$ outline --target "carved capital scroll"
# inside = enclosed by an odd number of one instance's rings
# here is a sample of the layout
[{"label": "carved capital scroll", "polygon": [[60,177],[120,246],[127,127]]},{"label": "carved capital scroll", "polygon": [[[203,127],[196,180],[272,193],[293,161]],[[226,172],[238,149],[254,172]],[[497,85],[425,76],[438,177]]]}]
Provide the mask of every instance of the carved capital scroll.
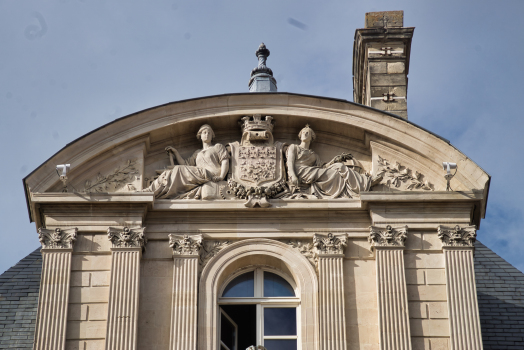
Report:
[{"label": "carved capital scroll", "polygon": [[317,251],[318,255],[327,254],[343,254],[345,248],[347,244],[347,234],[336,235],[336,236],[331,233],[327,233],[329,235],[325,236],[318,234],[313,234],[313,244]]},{"label": "carved capital scroll", "polygon": [[107,231],[108,235],[108,238],[111,242],[113,248],[140,248],[144,249],[147,242],[147,239],[144,234],[145,227],[131,228],[126,227],[122,228],[109,227]]},{"label": "carved capital scroll", "polygon": [[203,235],[196,235],[192,236],[186,235],[180,236],[172,234],[169,234],[169,245],[173,250],[173,255],[194,255],[198,256],[200,253],[200,249],[202,245],[203,239]]},{"label": "carved capital scroll", "polygon": [[440,225],[438,228],[438,236],[442,242],[444,247],[473,247],[474,243],[476,240],[476,227],[474,226],[461,227],[457,225],[453,228]]},{"label": "carved capital scroll", "polygon": [[57,228],[53,230],[43,228],[39,228],[38,232],[39,234],[39,240],[42,246],[42,249],[72,249],[73,245],[77,238],[77,233],[78,229],[74,228],[64,229]]},{"label": "carved capital scroll", "polygon": [[378,227],[370,226],[370,234],[368,238],[369,242],[371,243],[372,247],[403,247],[407,236],[408,227],[404,226],[397,228],[393,228],[388,224],[385,229],[383,229]]}]

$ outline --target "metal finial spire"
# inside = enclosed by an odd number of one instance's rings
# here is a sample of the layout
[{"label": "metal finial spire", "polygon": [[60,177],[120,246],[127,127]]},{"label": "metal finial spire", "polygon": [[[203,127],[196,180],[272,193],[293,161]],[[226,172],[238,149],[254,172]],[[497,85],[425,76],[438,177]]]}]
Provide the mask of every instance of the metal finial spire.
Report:
[{"label": "metal finial spire", "polygon": [[250,92],[277,92],[276,80],[274,79],[272,70],[266,66],[267,57],[270,55],[270,52],[262,42],[256,52],[256,56],[258,57],[258,66],[253,69],[251,73],[251,77],[249,83],[249,88]]}]

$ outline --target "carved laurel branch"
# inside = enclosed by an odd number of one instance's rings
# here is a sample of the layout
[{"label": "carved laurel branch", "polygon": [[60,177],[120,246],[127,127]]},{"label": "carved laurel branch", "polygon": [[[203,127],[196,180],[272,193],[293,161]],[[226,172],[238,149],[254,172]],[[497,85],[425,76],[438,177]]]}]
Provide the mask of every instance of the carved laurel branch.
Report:
[{"label": "carved laurel branch", "polygon": [[198,256],[200,253],[200,249],[202,245],[203,239],[203,235],[196,235],[192,236],[186,235],[181,236],[172,234],[169,234],[169,245],[173,250],[173,255],[194,255]]},{"label": "carved laurel branch", "polygon": [[77,228],[64,229],[64,230],[57,228],[53,230],[43,228],[39,228],[38,232],[39,234],[39,240],[41,244],[43,249],[72,249],[73,245],[77,238]]},{"label": "carved laurel branch", "polygon": [[389,161],[383,158],[379,154],[378,161],[379,168],[375,177],[377,179],[381,179],[380,183],[389,187],[394,187],[398,188],[405,184],[407,190],[422,190],[433,191],[435,186],[427,180],[424,180],[426,176],[417,171],[416,170],[413,176],[412,170],[396,162],[394,166],[389,163]]},{"label": "carved laurel branch", "polygon": [[145,227],[131,228],[126,227],[122,228],[109,227],[107,231],[108,235],[108,238],[111,242],[113,248],[141,248],[145,249],[145,244],[147,243],[147,239],[144,234]]},{"label": "carved laurel branch", "polygon": [[88,193],[95,192],[108,192],[119,189],[127,185],[127,191],[133,191],[137,189],[133,185],[129,183],[133,181],[139,173],[139,170],[135,167],[136,163],[136,160],[128,160],[126,164],[123,168],[118,167],[109,174],[104,176],[99,173],[94,181],[86,180],[84,187],[84,192]]},{"label": "carved laurel branch", "polygon": [[370,234],[368,238],[369,242],[371,243],[372,247],[404,247],[405,240],[407,239],[407,235],[408,227],[404,226],[397,228],[393,228],[388,224],[385,229],[383,229],[378,227],[370,226]]},{"label": "carved laurel branch", "polygon": [[440,225],[438,228],[438,236],[441,240],[444,246],[470,247],[473,247],[476,240],[476,227],[474,226],[461,227],[457,224],[454,228]]}]

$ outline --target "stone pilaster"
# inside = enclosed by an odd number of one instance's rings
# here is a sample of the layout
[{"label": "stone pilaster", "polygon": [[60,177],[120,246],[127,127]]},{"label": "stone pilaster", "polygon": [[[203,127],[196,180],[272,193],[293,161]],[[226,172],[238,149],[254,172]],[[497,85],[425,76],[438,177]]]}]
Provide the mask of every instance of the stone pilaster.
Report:
[{"label": "stone pilaster", "polygon": [[39,237],[42,247],[41,251],[42,255],[42,269],[38,309],[34,345],[34,350],[53,349],[65,349],[66,329],[70,281],[72,248],[77,236],[77,229],[74,228],[62,230],[58,228],[54,230],[39,228]]},{"label": "stone pilaster", "polygon": [[142,252],[147,241],[144,234],[145,228],[134,228],[130,229],[126,227],[122,229],[109,227],[108,230],[108,238],[112,244],[111,250],[112,254],[110,287],[109,294],[106,341],[105,350],[136,349],[137,345],[137,330],[140,276],[140,263]]},{"label": "stone pilaster", "polygon": [[479,316],[473,259],[474,243],[476,239],[476,231],[475,226],[470,226],[462,228],[457,225],[453,228],[444,226],[438,226],[438,236],[442,240],[445,264],[448,306],[450,326],[450,336],[451,350],[483,350]]},{"label": "stone pilaster", "polygon": [[393,228],[389,225],[384,229],[371,226],[369,240],[376,254],[376,266],[379,321],[379,341],[381,350],[411,350],[411,340],[408,307],[407,289],[406,285],[404,263],[404,242],[407,237],[407,226],[399,228]]},{"label": "stone pilaster", "polygon": [[343,350],[347,349],[345,313],[343,267],[344,249],[347,244],[347,235],[339,235],[335,236],[330,233],[326,236],[322,236],[317,234],[313,235],[313,241],[318,257],[319,289],[320,321],[320,349],[325,350]]},{"label": "stone pilaster", "polygon": [[169,234],[169,244],[173,251],[174,264],[173,275],[173,290],[171,322],[170,347],[171,350],[195,350],[197,343],[197,323],[199,256],[203,240],[202,235],[188,236],[189,235],[179,236]]}]

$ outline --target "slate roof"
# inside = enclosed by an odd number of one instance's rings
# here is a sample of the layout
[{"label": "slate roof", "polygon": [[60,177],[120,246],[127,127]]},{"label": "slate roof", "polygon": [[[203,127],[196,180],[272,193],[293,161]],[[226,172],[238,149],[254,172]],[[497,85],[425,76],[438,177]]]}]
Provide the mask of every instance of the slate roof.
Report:
[{"label": "slate roof", "polygon": [[5,272],[0,277],[0,349],[32,349],[33,343],[36,319],[41,272],[42,258],[41,259],[40,247]]},{"label": "slate roof", "polygon": [[[474,260],[481,325],[484,346],[484,350],[524,350],[524,274],[481,243],[477,241]],[[39,248],[0,276],[0,349],[32,349],[38,301],[38,297],[42,260]]]},{"label": "slate roof", "polygon": [[524,349],[524,274],[477,240],[474,261],[479,309],[484,350]]}]

